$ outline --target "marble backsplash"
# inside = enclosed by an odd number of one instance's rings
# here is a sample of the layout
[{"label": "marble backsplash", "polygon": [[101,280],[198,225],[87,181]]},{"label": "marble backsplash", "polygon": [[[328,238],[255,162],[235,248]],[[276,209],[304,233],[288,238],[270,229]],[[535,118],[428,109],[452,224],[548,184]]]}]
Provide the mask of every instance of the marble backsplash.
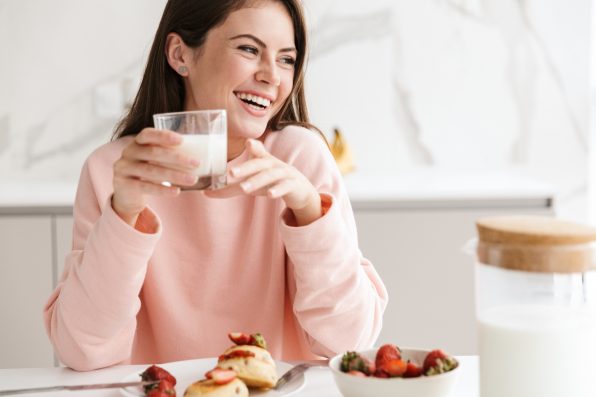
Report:
[{"label": "marble backsplash", "polygon": [[[558,186],[560,214],[581,219],[587,210],[589,143],[591,2],[587,0],[558,1],[543,0],[304,0],[311,32],[311,51],[306,83],[312,121],[331,137],[333,127],[339,127],[352,145],[358,172],[369,174],[393,174],[417,167],[452,169],[496,170],[516,166],[526,175]],[[76,181],[82,162],[93,149],[110,139],[112,129],[135,92],[165,0],[141,0],[85,2],[74,0],[34,0],[14,1],[0,0],[0,45],[4,50],[0,73],[0,181]]]}]

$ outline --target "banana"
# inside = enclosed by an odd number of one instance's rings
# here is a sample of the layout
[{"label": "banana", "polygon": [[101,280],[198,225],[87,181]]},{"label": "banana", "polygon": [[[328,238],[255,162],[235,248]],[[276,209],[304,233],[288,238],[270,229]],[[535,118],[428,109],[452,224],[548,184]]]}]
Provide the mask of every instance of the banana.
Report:
[{"label": "banana", "polygon": [[331,151],[341,173],[346,174],[354,170],[354,165],[352,152],[348,144],[340,130],[336,127],[334,130],[334,137],[333,141],[331,145]]}]

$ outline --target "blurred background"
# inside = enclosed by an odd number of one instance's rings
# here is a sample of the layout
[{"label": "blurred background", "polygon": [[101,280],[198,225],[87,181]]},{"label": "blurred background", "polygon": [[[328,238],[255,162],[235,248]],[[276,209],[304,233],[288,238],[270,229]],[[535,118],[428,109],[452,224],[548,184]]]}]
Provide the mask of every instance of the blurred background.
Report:
[{"label": "blurred background", "polygon": [[[559,213],[563,216],[585,219],[588,215],[588,171],[590,147],[590,62],[591,0],[369,0],[305,0],[311,29],[310,61],[307,76],[307,90],[313,122],[331,137],[333,128],[338,126],[352,145],[356,169],[365,173],[392,174],[413,168],[489,171],[510,170],[553,184],[557,188]],[[165,0],[90,1],[64,0],[0,0],[0,44],[4,53],[0,71],[0,177],[2,181],[62,181],[76,183],[81,164],[92,149],[109,140],[114,125],[134,96]]]},{"label": "blurred background", "polygon": [[[474,220],[480,216],[504,213],[536,213],[596,224],[594,134],[590,119],[594,111],[593,9],[591,0],[304,0],[311,36],[306,85],[312,121],[333,141],[333,130],[338,127],[352,151],[354,170],[344,178],[356,213],[363,253],[376,264],[392,295],[381,340],[407,345],[435,344],[459,354],[475,353],[473,271],[460,247],[474,235]],[[41,323],[41,306],[55,284],[70,244],[72,200],[81,166],[92,150],[110,139],[113,128],[134,97],[165,0],[0,0],[0,226],[0,313],[17,325],[0,332],[0,367],[54,363]],[[2,304],[2,300],[29,299],[31,292],[20,291],[23,284],[33,285],[37,291],[29,306],[31,316]],[[437,291],[437,297],[418,301],[414,310],[405,297],[419,296],[421,290]],[[13,351],[27,339],[27,354]],[[433,314],[433,321],[426,321],[420,313]],[[433,326],[437,321],[444,325],[439,334]],[[30,336],[17,330],[30,327]]]}]

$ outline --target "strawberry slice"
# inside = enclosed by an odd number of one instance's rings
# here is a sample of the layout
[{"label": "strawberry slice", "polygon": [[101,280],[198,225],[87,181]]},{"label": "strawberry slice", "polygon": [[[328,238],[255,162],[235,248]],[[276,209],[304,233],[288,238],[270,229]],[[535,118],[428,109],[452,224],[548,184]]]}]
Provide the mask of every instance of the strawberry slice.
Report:
[{"label": "strawberry slice", "polygon": [[228,334],[229,339],[234,343],[237,345],[249,345],[251,340],[251,336],[250,335],[239,332],[232,332]]},{"label": "strawberry slice", "polygon": [[216,384],[221,385],[226,384],[234,380],[237,374],[234,370],[230,370],[218,368],[214,368],[206,373],[205,376],[208,379],[212,379]]},{"label": "strawberry slice", "polygon": [[242,350],[235,350],[227,354],[223,354],[219,356],[218,361],[219,362],[230,359],[238,358],[255,357],[255,355],[253,352]]}]

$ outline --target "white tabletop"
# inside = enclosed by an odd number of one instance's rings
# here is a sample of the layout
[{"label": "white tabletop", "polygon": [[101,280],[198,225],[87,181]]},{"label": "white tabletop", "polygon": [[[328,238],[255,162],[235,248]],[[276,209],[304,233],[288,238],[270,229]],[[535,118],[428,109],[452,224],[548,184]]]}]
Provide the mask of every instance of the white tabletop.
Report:
[{"label": "white tabletop", "polygon": [[[125,365],[87,372],[78,372],[63,368],[37,368],[15,369],[0,369],[0,390],[9,389],[15,389],[59,385],[68,385],[118,382],[135,372],[142,372],[148,365]],[[328,397],[342,397],[334,382],[331,371],[327,368],[311,368],[306,374],[306,380],[305,387],[293,396]],[[452,394],[453,397],[478,397],[478,359],[474,356],[461,356],[457,358],[460,362],[461,369],[456,388]],[[48,393],[42,393],[45,396],[117,397],[122,395],[119,389],[104,389],[102,390],[71,392],[67,391]],[[40,396],[40,394],[23,394],[19,396]]]}]

